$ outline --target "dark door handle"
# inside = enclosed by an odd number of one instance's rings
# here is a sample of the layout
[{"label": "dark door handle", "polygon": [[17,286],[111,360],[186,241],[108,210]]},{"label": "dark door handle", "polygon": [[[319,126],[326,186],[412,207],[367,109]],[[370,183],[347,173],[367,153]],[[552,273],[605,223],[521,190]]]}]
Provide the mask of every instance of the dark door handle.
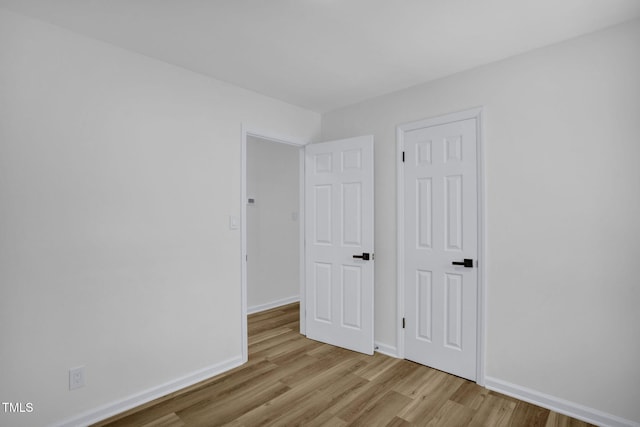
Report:
[{"label": "dark door handle", "polygon": [[455,262],[457,261],[452,262],[452,265],[463,266],[468,268],[472,268],[473,266],[473,260],[471,259],[464,259],[463,262]]},{"label": "dark door handle", "polygon": [[353,255],[353,259],[354,258],[365,260],[370,260],[370,254],[368,253],[362,253],[362,255]]}]

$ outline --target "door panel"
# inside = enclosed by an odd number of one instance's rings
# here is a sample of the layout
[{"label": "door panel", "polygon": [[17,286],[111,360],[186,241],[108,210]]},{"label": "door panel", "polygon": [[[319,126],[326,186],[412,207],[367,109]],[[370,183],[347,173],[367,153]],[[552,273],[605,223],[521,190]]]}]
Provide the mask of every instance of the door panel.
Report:
[{"label": "door panel", "polygon": [[361,238],[362,230],[362,211],[361,207],[362,199],[361,182],[350,183],[342,184],[342,245],[355,247],[357,248],[362,246]]},{"label": "door panel", "polygon": [[[404,221],[405,333],[405,358],[473,380],[476,376],[477,298],[477,226],[476,118],[402,131],[405,154],[404,173]],[[452,265],[452,261],[459,262],[466,258],[474,260],[474,268]]]},{"label": "door panel", "polygon": [[416,303],[417,305],[415,310],[417,317],[416,339],[422,340],[430,343],[432,340],[432,332],[433,334],[432,321],[433,315],[432,310],[433,298],[432,275],[430,271],[423,271],[417,270],[416,291]]},{"label": "door panel", "polygon": [[314,243],[318,245],[332,245],[332,226],[331,222],[332,218],[332,185],[318,185],[313,188],[315,210],[313,213],[315,216],[315,223],[314,234],[315,236]]},{"label": "door panel", "polygon": [[315,263],[315,268],[313,280],[314,288],[315,306],[314,313],[316,321],[327,322],[331,322],[331,301],[332,303],[331,294],[331,264],[323,263]]},{"label": "door panel", "polygon": [[362,297],[361,293],[362,285],[361,268],[357,266],[346,266],[342,265],[342,282],[343,286],[342,293],[342,326],[349,327],[360,330],[362,326],[361,309]]},{"label": "door panel", "polygon": [[305,149],[305,183],[306,241],[305,245],[307,298],[306,305],[307,334],[309,338],[368,354],[373,354],[373,296],[374,263],[373,256],[368,260],[353,257],[374,251],[373,220],[373,137],[368,136],[308,145]]}]

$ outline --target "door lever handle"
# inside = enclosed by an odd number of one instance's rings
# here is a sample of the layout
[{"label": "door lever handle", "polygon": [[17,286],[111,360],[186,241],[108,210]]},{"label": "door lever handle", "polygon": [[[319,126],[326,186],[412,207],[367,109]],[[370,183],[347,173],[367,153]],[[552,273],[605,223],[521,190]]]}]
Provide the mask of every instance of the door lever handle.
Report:
[{"label": "door lever handle", "polygon": [[455,262],[457,261],[452,262],[452,265],[463,266],[467,268],[472,268],[473,266],[473,260],[471,259],[464,259],[463,262]]},{"label": "door lever handle", "polygon": [[353,255],[353,259],[354,258],[365,260],[367,261],[370,260],[370,254],[368,253],[362,253],[362,255]]}]

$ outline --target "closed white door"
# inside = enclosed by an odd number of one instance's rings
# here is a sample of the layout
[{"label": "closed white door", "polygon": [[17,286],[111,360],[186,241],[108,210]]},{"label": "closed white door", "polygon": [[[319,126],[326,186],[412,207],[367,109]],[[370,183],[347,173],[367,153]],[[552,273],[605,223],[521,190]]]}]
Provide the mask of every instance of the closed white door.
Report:
[{"label": "closed white door", "polygon": [[305,257],[306,333],[308,338],[368,354],[373,354],[374,266],[374,235],[373,136],[366,136],[335,141],[306,145],[305,150]]},{"label": "closed white door", "polygon": [[471,380],[476,380],[477,299],[478,207],[477,168],[476,160],[477,118],[427,126],[404,131],[402,137],[404,148],[404,254],[404,288],[405,302],[404,337],[406,358]]}]

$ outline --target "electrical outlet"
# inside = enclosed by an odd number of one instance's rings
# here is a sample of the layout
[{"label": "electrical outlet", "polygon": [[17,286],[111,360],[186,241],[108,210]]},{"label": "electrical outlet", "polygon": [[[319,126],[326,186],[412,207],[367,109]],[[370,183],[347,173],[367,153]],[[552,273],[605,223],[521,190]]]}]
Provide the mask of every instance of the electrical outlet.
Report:
[{"label": "electrical outlet", "polygon": [[85,385],[85,376],[84,365],[79,367],[69,369],[69,390],[72,390],[86,386]]}]

